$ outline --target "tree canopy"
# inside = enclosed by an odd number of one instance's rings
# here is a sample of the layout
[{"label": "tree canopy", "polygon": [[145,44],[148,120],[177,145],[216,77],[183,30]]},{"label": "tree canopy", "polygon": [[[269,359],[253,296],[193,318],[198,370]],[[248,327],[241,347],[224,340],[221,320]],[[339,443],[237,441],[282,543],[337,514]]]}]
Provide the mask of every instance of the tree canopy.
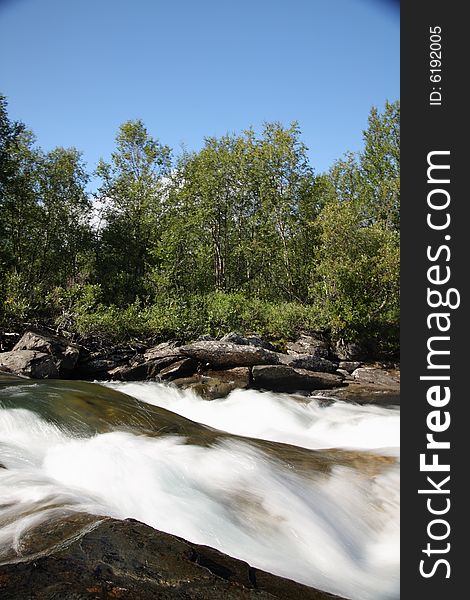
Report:
[{"label": "tree canopy", "polygon": [[372,107],[361,153],[347,153],[325,173],[315,175],[298,124],[267,123],[260,129],[206,138],[200,151],[183,151],[175,157],[171,149],[152,136],[141,120],[129,121],[120,126],[111,158],[99,161],[94,174],[101,181],[96,192],[88,190],[90,175],[78,150],[59,148],[44,153],[24,124],[9,120],[6,99],[0,95],[0,289],[3,320],[45,319],[78,331],[99,331],[188,336],[236,327],[283,337],[308,328],[329,329],[335,337],[380,337],[397,340],[399,312],[399,102],[387,103],[382,111]]}]

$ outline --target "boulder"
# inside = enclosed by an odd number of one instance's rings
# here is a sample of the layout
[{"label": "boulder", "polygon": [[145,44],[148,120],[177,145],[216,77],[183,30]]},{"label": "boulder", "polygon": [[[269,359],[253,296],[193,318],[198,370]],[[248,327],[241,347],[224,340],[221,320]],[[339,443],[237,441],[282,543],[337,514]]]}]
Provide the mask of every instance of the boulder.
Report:
[{"label": "boulder", "polygon": [[358,382],[362,384],[367,384],[384,387],[390,389],[399,389],[400,383],[400,372],[397,370],[386,370],[382,368],[371,366],[363,367],[358,368],[352,373],[352,377]]},{"label": "boulder", "polygon": [[249,386],[251,379],[251,369],[248,367],[236,367],[228,369],[211,369],[204,371],[203,375],[209,378],[213,378],[223,382],[234,383],[237,388],[246,388]]},{"label": "boulder", "polygon": [[360,344],[356,342],[347,342],[341,339],[336,342],[335,347],[335,354],[340,361],[359,361],[364,360],[367,356],[367,352],[365,348]]},{"label": "boulder", "polygon": [[168,380],[185,377],[192,375],[196,370],[198,366],[198,362],[194,359],[186,357],[180,360],[174,361],[169,365],[159,371],[158,376],[159,380]]},{"label": "boulder", "polygon": [[100,353],[96,353],[91,355],[77,364],[76,373],[77,376],[83,379],[108,379],[108,373],[120,365],[124,361],[120,360],[118,361],[110,358],[106,358],[106,356]]},{"label": "boulder", "polygon": [[320,336],[316,337],[311,335],[302,335],[294,342],[287,342],[287,354],[299,354],[303,355],[308,354],[320,358],[327,358],[330,352],[329,343],[327,340]]},{"label": "boulder", "polygon": [[176,341],[170,341],[168,342],[164,342],[146,350],[144,357],[145,361],[152,361],[158,359],[180,355],[179,348],[180,344]]},{"label": "boulder", "polygon": [[[332,600],[338,597],[271,574],[252,567],[245,562],[226,555],[212,548],[195,544],[170,534],[157,531],[142,523],[129,519],[123,521],[107,518],[82,515],[83,524],[78,532],[76,523],[69,527],[65,518],[62,526],[50,532],[47,523],[37,528],[38,543],[44,548],[44,539],[68,531],[70,536],[66,543],[49,543],[49,548],[37,555],[0,565],[0,586],[2,598],[14,600],[29,598],[48,600],[55,598],[63,600],[86,600],[118,598],[122,600],[295,600]],[[74,516],[67,519],[78,519]]]},{"label": "boulder", "polygon": [[238,387],[234,382],[220,380],[213,378],[202,377],[197,381],[192,381],[191,383],[182,385],[181,382],[186,380],[177,380],[173,382],[181,387],[192,390],[195,393],[206,400],[213,400],[227,397],[228,395]]},{"label": "boulder", "polygon": [[328,359],[308,354],[288,354],[286,355],[280,355],[279,360],[280,363],[294,368],[305,369],[320,372],[325,372],[334,373],[337,369],[337,365]]},{"label": "boulder", "polygon": [[232,332],[227,334],[220,339],[221,342],[226,342],[235,344],[240,345],[250,345],[256,347],[264,348],[272,351],[276,351],[276,348],[270,343],[255,335],[243,336],[240,333]]},{"label": "boulder", "polygon": [[141,381],[147,379],[149,372],[150,363],[140,362],[133,362],[135,363],[121,365],[113,368],[107,372],[109,376],[112,380],[123,381]]},{"label": "boulder", "polygon": [[65,377],[69,376],[76,366],[80,353],[80,348],[63,337],[30,330],[25,333],[13,348],[12,352],[28,350],[34,351],[51,355],[54,359],[61,377]]},{"label": "boulder", "polygon": [[53,356],[47,353],[30,350],[14,350],[16,351],[5,352],[0,354],[0,366],[7,369],[12,373],[25,376],[36,379],[55,378],[59,378],[59,370]]},{"label": "boulder", "polygon": [[226,367],[249,366],[265,364],[279,364],[279,360],[280,354],[264,348],[250,345],[242,345],[228,342],[216,341],[200,341],[178,348],[181,354],[213,367]]},{"label": "boulder", "polygon": [[337,374],[326,373],[311,371],[304,369],[298,369],[283,365],[270,365],[268,366],[254,366],[252,370],[253,382],[254,387],[275,391],[296,391],[305,390],[310,391],[322,389],[329,389],[343,385],[343,378]]}]

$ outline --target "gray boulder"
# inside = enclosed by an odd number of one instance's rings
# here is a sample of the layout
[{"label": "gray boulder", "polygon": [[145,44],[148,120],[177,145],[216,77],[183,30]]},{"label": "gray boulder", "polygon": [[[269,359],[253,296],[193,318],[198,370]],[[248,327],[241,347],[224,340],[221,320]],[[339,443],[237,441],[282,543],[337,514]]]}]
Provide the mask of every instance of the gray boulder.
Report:
[{"label": "gray boulder", "polygon": [[268,349],[266,350],[276,351],[276,348],[270,343],[255,335],[243,336],[240,333],[232,332],[227,334],[220,339],[221,342],[226,342],[235,344],[240,345],[248,345]]},{"label": "gray boulder", "polygon": [[14,350],[16,351],[5,352],[0,354],[0,366],[5,368],[15,374],[25,376],[36,379],[53,378],[59,378],[59,370],[53,356],[49,354],[32,350]]},{"label": "gray boulder", "polygon": [[286,355],[280,355],[279,363],[295,368],[304,369],[315,371],[334,373],[337,369],[337,365],[328,359],[319,357],[319,356],[308,354],[290,354]]},{"label": "gray boulder", "polygon": [[249,345],[243,345],[220,341],[200,341],[179,348],[179,352],[183,355],[214,367],[224,367],[250,366],[264,364],[279,364],[279,354],[261,347]]},{"label": "gray boulder", "polygon": [[370,366],[366,367],[362,367],[358,368],[352,373],[352,377],[358,382],[362,384],[366,384],[384,387],[391,389],[399,389],[400,383],[400,372],[397,370],[387,370],[377,367]]},{"label": "gray boulder", "polygon": [[299,354],[304,355],[306,354],[321,358],[327,358],[329,355],[329,342],[319,336],[317,337],[310,335],[302,335],[294,342],[287,342],[287,354]]},{"label": "gray boulder", "polygon": [[51,355],[54,359],[61,377],[65,377],[71,374],[75,367],[79,358],[80,352],[80,347],[70,342],[66,338],[59,336],[30,330],[26,332],[15,345],[12,350],[12,352],[29,350]]}]

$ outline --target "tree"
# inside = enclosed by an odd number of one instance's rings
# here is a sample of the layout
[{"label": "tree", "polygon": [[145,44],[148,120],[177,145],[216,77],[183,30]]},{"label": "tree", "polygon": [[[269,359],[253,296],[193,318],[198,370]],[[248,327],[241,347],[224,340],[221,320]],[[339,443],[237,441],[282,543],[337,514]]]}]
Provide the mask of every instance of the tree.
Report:
[{"label": "tree", "polygon": [[400,117],[400,106],[398,101],[393,103],[386,103],[384,111],[380,113],[374,106],[371,110],[368,121],[368,128],[363,132],[364,150],[357,154],[347,153],[344,158],[336,162],[330,171],[329,176],[334,187],[338,198],[343,201],[353,201],[361,212],[364,220],[369,223],[379,222],[387,229],[398,231],[400,226],[400,137],[399,133]]},{"label": "tree", "polygon": [[[81,155],[76,149],[57,148],[47,153],[40,155],[37,167],[38,189],[38,201],[40,209],[40,219],[38,224],[41,232],[41,239],[38,250],[37,261],[38,279],[47,280],[49,284],[62,285],[71,285],[86,278],[91,267],[85,265],[85,256],[91,249],[92,239],[89,220],[90,220],[91,201],[86,191],[86,186],[89,180]],[[84,267],[87,272],[81,272]]]},{"label": "tree", "polygon": [[116,140],[116,150],[112,155],[110,164],[100,160],[96,173],[103,179],[97,197],[106,207],[104,216],[106,224],[102,232],[97,256],[98,276],[108,291],[108,298],[123,304],[134,300],[136,296],[145,292],[144,278],[146,267],[150,257],[150,250],[159,234],[159,228],[162,211],[162,202],[165,195],[165,182],[171,171],[171,152],[169,147],[162,145],[150,136],[141,120],[125,122],[120,128]]}]

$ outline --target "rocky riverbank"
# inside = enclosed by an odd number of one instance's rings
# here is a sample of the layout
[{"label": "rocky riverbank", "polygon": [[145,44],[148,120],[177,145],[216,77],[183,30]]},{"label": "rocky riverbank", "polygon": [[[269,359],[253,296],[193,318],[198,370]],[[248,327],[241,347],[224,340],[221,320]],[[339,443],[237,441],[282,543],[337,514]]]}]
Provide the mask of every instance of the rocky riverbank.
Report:
[{"label": "rocky riverbank", "polygon": [[218,600],[223,599],[295,600],[299,598],[307,600],[333,600],[339,597],[251,567],[246,562],[232,558],[212,548],[195,544],[169,534],[158,531],[140,522],[128,519],[122,521],[80,513],[62,519],[58,528],[56,523],[45,522],[30,532],[28,542],[35,548],[42,546],[43,550],[25,559],[0,566],[0,596],[5,599],[34,598],[38,600],[57,598],[64,600],[89,599],[155,600]]},{"label": "rocky riverbank", "polygon": [[288,342],[282,349],[256,336],[245,336],[235,333],[216,339],[205,336],[188,344],[173,340],[149,347],[141,344],[94,349],[70,341],[65,337],[28,329],[8,351],[0,353],[0,368],[15,374],[38,379],[53,378],[128,381],[154,381],[171,382],[178,386],[191,389],[208,400],[223,397],[236,388],[252,388],[285,392],[315,393],[322,390],[334,390],[340,399],[352,398],[359,401],[365,397],[380,400],[399,397],[399,366],[393,363],[366,362],[360,359],[358,347],[335,344],[334,348],[324,336],[301,335],[295,342]]}]

